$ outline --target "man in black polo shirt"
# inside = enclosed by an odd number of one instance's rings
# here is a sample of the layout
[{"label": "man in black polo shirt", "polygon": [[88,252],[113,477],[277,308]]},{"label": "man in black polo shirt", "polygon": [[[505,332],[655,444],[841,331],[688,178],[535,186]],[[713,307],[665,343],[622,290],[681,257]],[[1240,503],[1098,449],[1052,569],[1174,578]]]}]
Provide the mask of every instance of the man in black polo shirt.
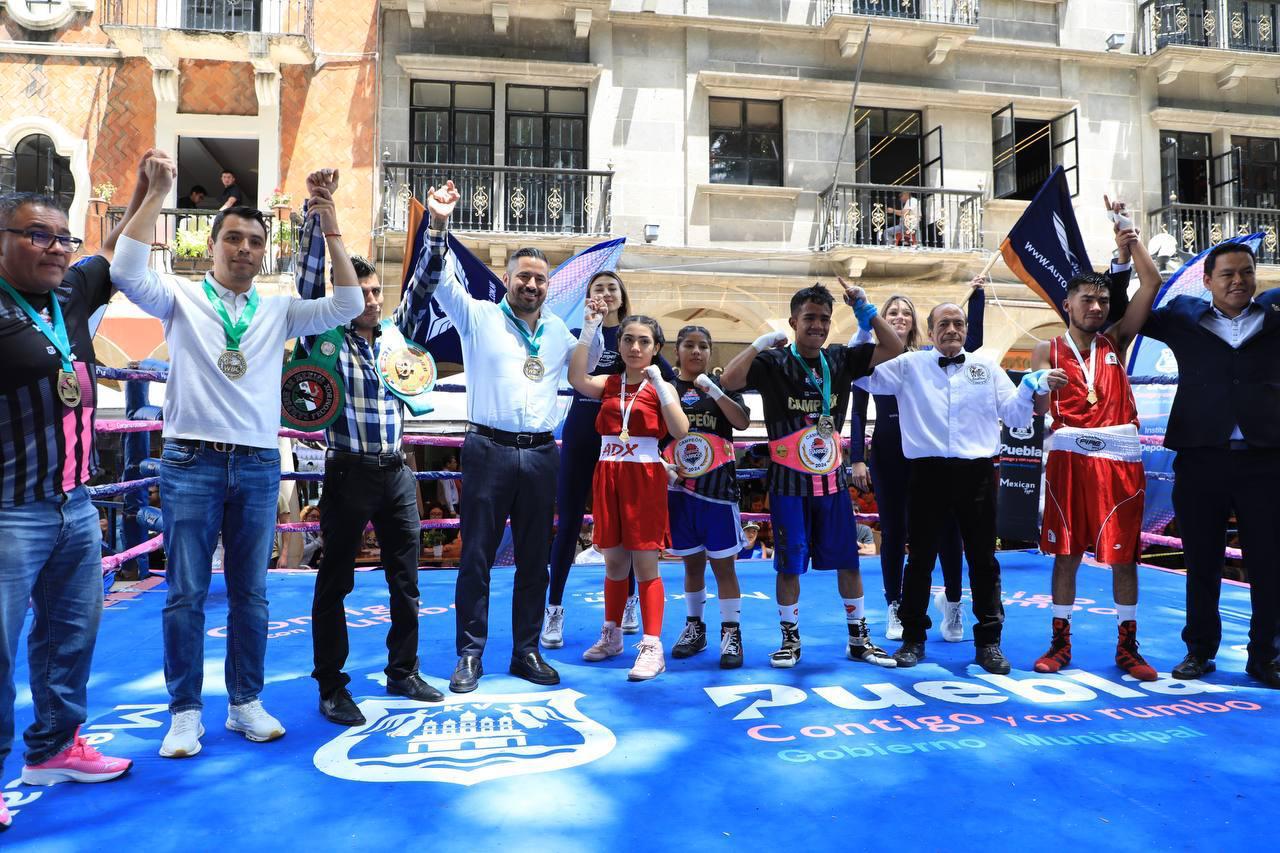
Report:
[{"label": "man in black polo shirt", "polygon": [[1176,358],[1181,373],[1165,436],[1164,447],[1176,451],[1173,502],[1184,547],[1187,571],[1186,624],[1182,636],[1189,653],[1172,671],[1173,678],[1194,679],[1213,671],[1222,633],[1219,604],[1227,522],[1233,511],[1237,518],[1252,604],[1246,673],[1268,687],[1280,689],[1275,645],[1280,607],[1280,503],[1273,494],[1280,479],[1280,289],[1268,290],[1256,298],[1255,254],[1241,242],[1215,246],[1204,262],[1204,280],[1213,302],[1182,294],[1152,313],[1141,333],[1165,342]]},{"label": "man in black polo shirt", "polygon": [[237,184],[235,174],[229,170],[224,170],[221,174],[221,182],[224,188],[221,197],[220,211],[231,207],[246,205],[245,194]]}]

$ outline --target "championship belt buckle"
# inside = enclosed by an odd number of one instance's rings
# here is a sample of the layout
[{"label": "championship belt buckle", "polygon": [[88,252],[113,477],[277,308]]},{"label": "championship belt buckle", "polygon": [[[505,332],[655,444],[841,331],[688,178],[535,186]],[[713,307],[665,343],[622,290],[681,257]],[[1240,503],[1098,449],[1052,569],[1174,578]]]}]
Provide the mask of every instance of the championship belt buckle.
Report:
[{"label": "championship belt buckle", "polygon": [[434,363],[426,351],[414,346],[406,345],[398,348],[384,350],[380,355],[377,364],[378,372],[391,390],[406,397],[413,397],[422,393],[435,383],[435,368]]},{"label": "championship belt buckle", "polygon": [[715,452],[710,442],[704,435],[697,433],[690,433],[671,445],[671,461],[676,467],[683,478],[696,478],[705,474],[715,466]]},{"label": "championship belt buckle", "polygon": [[328,426],[338,418],[344,407],[344,396],[341,384],[333,373],[308,359],[286,367],[282,377],[281,394],[281,420],[285,426],[304,431],[318,431]]},{"label": "championship belt buckle", "polygon": [[797,444],[798,458],[805,469],[816,474],[828,474],[839,465],[839,444],[829,436],[824,436],[818,428],[810,428],[801,435]]}]

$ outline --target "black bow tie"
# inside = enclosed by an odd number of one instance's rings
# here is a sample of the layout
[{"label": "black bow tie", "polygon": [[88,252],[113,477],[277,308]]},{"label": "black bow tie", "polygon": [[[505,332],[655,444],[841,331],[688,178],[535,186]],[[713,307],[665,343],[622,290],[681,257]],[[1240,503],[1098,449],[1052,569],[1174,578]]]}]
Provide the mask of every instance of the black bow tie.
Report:
[{"label": "black bow tie", "polygon": [[965,361],[965,353],[961,353],[951,357],[941,356],[938,359],[938,363],[940,367],[945,369],[949,365],[962,365]]}]

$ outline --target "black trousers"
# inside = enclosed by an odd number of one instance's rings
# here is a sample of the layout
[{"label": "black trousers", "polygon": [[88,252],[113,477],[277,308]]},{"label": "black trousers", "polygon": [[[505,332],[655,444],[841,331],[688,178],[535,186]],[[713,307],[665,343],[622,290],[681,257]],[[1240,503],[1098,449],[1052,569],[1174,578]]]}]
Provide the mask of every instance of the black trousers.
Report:
[{"label": "black trousers", "polygon": [[1264,664],[1276,658],[1275,642],[1280,608],[1280,503],[1275,492],[1280,481],[1280,449],[1233,450],[1206,448],[1179,451],[1173,465],[1175,476],[1172,499],[1184,548],[1186,567],[1186,625],[1181,635],[1190,653],[1207,659],[1216,656],[1222,636],[1219,604],[1228,521],[1233,511],[1236,516],[1249,584],[1252,609],[1248,649],[1249,661]]},{"label": "black trousers", "polygon": [[385,670],[388,678],[402,679],[418,671],[419,608],[418,569],[420,526],[415,478],[408,466],[382,468],[345,460],[328,460],[319,508],[324,551],[318,570],[312,608],[313,676],[318,682],[321,696],[326,697],[349,684],[350,679],[343,671],[349,651],[344,599],[354,587],[354,567],[367,523],[372,521],[380,546],[381,558],[390,596],[391,625],[386,638],[389,662]]},{"label": "black trousers", "polygon": [[932,623],[928,614],[932,572],[942,540],[951,524],[958,524],[967,563],[975,618],[974,639],[976,645],[999,644],[1004,616],[1000,583],[1000,568],[995,556],[996,534],[996,470],[992,459],[952,459],[931,457],[912,460],[909,481],[908,511],[910,552],[905,570],[899,616],[903,626],[903,641],[923,642]]},{"label": "black trousers", "polygon": [[461,518],[462,549],[455,596],[457,626],[456,641],[458,654],[482,655],[487,640],[491,569],[509,517],[516,563],[512,599],[513,655],[536,651],[546,595],[559,457],[559,451],[554,441],[537,447],[510,447],[473,432],[466,435],[461,452],[461,466],[467,481],[462,493]]}]

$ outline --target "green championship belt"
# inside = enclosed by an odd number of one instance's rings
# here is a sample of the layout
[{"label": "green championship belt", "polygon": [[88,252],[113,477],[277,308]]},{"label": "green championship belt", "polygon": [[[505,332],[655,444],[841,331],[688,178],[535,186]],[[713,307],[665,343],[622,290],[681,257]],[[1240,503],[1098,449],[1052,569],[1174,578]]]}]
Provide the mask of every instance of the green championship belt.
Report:
[{"label": "green championship belt", "polygon": [[333,329],[317,337],[308,357],[302,358],[300,348],[295,346],[294,358],[284,365],[281,392],[281,421],[284,427],[311,432],[324,430],[338,419],[345,407],[345,391],[337,373],[336,366],[343,339],[343,330]]},{"label": "green championship belt", "polygon": [[405,337],[391,318],[381,322],[380,350],[376,365],[377,371],[382,382],[387,389],[405,404],[413,415],[418,416],[430,413],[434,408],[426,401],[438,378],[437,368],[433,358],[426,350]]}]

